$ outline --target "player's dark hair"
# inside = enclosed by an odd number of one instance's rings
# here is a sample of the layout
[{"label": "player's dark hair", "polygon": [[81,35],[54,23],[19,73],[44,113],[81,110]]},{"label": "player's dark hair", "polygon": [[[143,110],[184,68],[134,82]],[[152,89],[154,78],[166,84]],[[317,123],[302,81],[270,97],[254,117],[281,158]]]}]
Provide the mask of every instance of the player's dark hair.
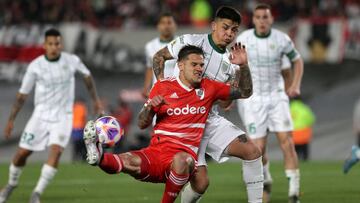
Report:
[{"label": "player's dark hair", "polygon": [[178,62],[183,60],[183,59],[187,58],[188,55],[192,54],[196,54],[204,56],[204,52],[202,48],[195,46],[191,45],[187,45],[183,47],[179,52],[178,56],[178,60],[177,60]]},{"label": "player's dark hair", "polygon": [[271,6],[269,4],[261,3],[257,5],[254,9],[254,11],[259,10],[263,10],[261,9],[265,10],[267,9],[271,10]]},{"label": "player's dark hair", "polygon": [[45,33],[45,38],[51,36],[55,36],[56,37],[61,36],[60,32],[56,29],[55,28],[52,28],[48,29]]},{"label": "player's dark hair", "polygon": [[231,7],[226,6],[222,6],[216,10],[215,19],[219,18],[228,19],[238,23],[241,24],[242,19],[241,16],[240,12],[239,12],[235,9]]},{"label": "player's dark hair", "polygon": [[163,12],[158,16],[157,23],[159,23],[160,22],[162,18],[166,17],[170,17],[174,19],[174,17],[172,13],[168,12]]}]

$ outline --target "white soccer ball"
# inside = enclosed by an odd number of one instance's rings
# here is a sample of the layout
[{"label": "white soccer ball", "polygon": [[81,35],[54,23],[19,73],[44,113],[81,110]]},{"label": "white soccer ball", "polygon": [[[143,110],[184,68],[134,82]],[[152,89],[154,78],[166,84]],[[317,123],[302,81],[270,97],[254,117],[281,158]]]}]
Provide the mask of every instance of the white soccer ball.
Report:
[{"label": "white soccer ball", "polygon": [[124,133],[124,130],[113,116],[104,116],[99,118],[95,121],[95,127],[97,136],[98,134],[98,139],[101,144],[106,147],[112,147],[118,142],[119,142]]}]

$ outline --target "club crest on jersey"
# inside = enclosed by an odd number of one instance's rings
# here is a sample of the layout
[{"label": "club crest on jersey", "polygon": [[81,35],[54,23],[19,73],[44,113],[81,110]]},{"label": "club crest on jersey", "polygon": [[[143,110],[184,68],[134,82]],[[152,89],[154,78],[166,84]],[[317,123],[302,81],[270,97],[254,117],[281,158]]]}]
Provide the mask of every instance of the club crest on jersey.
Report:
[{"label": "club crest on jersey", "polygon": [[205,95],[204,89],[202,88],[198,89],[195,89],[196,93],[196,95],[201,99],[199,100],[203,100]]},{"label": "club crest on jersey", "polygon": [[230,64],[226,62],[222,62],[221,65],[221,69],[223,73],[227,73],[229,70]]}]

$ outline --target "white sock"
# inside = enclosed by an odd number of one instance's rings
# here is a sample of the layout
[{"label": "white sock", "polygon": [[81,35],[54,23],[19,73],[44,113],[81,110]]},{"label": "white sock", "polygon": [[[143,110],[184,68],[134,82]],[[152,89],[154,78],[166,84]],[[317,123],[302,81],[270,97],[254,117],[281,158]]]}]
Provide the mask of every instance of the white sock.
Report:
[{"label": "white sock", "polygon": [[9,177],[8,184],[12,186],[17,186],[18,184],[19,179],[22,172],[22,167],[19,167],[15,166],[12,162],[9,167]]},{"label": "white sock", "polygon": [[190,183],[188,183],[184,188],[181,194],[181,203],[196,203],[200,202],[200,201],[202,194],[200,194],[194,191],[192,188]]},{"label": "white sock", "polygon": [[44,164],[41,171],[41,175],[35,188],[34,191],[39,193],[42,194],[45,189],[50,182],[53,178],[55,175],[57,171],[57,169],[49,165],[45,164]]},{"label": "white sock", "polygon": [[245,182],[247,188],[248,202],[251,203],[262,203],[263,189],[264,178],[263,174],[262,157],[260,157],[254,160],[244,160],[243,163],[243,178]]},{"label": "white sock", "polygon": [[266,184],[271,184],[273,182],[272,177],[270,171],[270,161],[267,162],[267,163],[263,165],[264,182]]},{"label": "white sock", "polygon": [[299,169],[287,169],[286,171],[285,169],[286,176],[289,180],[289,194],[288,192],[289,197],[294,195],[299,196],[300,184],[300,173]]}]

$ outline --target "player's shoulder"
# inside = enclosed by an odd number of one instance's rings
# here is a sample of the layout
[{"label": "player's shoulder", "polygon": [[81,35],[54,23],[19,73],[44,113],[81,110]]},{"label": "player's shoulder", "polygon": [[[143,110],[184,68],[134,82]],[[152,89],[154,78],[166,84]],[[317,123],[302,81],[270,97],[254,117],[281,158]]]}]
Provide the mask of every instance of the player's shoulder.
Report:
[{"label": "player's shoulder", "polygon": [[173,83],[177,80],[175,76],[171,76],[173,77],[167,77],[163,79],[158,80],[156,83],[158,83],[162,85],[170,83]]},{"label": "player's shoulder", "polygon": [[252,29],[248,29],[240,33],[237,38],[238,40],[241,39],[245,39],[245,38],[253,36],[255,31],[254,31],[253,27]]},{"label": "player's shoulder", "polygon": [[186,43],[192,42],[192,44],[196,45],[196,44],[201,42],[205,39],[207,38],[207,34],[185,34],[180,36],[179,37],[180,42],[182,40],[183,40],[185,44]]},{"label": "player's shoulder", "polygon": [[278,38],[279,37],[286,39],[290,39],[290,38],[287,33],[284,32],[275,28],[272,28],[271,31],[273,35],[274,36]]},{"label": "player's shoulder", "polygon": [[155,44],[160,40],[158,39],[160,38],[156,37],[152,39],[145,44],[145,48],[148,49],[153,46],[155,45],[153,44]]}]

